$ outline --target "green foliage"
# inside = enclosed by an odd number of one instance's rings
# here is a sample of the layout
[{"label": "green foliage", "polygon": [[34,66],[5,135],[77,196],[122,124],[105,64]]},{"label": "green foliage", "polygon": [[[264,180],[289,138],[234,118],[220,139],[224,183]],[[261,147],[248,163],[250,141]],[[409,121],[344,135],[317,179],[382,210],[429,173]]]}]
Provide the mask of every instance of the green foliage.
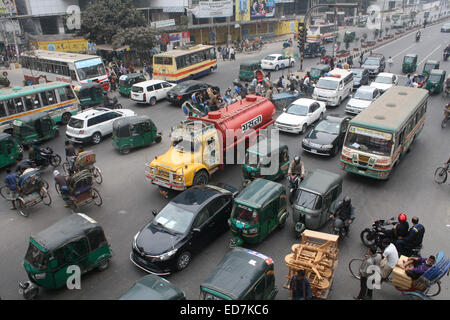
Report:
[{"label": "green foliage", "polygon": [[141,13],[133,6],[130,0],[98,0],[88,4],[86,8],[81,14],[81,28],[80,33],[85,36],[85,38],[98,44],[107,43],[111,43],[113,38],[119,31],[123,31],[124,29],[137,27],[145,25],[145,19]]},{"label": "green foliage", "polygon": [[139,27],[134,27],[120,30],[113,36],[112,40],[112,44],[114,49],[124,45],[129,45],[133,50],[140,51],[144,51],[150,49],[156,45],[157,41],[155,37],[159,33],[150,27],[142,26]]}]

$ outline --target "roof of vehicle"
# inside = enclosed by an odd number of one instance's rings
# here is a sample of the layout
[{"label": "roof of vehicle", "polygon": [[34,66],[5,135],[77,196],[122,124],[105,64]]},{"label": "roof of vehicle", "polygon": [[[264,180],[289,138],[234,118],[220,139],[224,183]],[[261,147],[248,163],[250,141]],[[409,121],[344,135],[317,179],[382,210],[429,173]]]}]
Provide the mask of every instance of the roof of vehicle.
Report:
[{"label": "roof of vehicle", "polygon": [[374,53],[370,54],[367,58],[371,58],[369,57],[376,58],[384,58],[384,55],[380,53]]},{"label": "roof of vehicle", "polygon": [[78,90],[91,88],[94,87],[100,87],[101,89],[101,85],[99,83],[95,82],[91,82],[83,84],[80,87],[76,87]]},{"label": "roof of vehicle", "polygon": [[75,239],[86,235],[90,230],[102,227],[97,222],[85,214],[79,213],[74,213],[61,219],[49,227],[30,237],[47,250],[51,251],[58,248],[73,239]]},{"label": "roof of vehicle", "polygon": [[152,122],[151,118],[145,115],[139,115],[137,116],[127,116],[116,119],[113,123],[113,128],[120,127],[127,125],[132,125],[141,123],[149,120]]},{"label": "roof of vehicle", "polygon": [[185,298],[184,292],[176,287],[171,283],[165,279],[156,275],[150,274],[145,276],[139,280],[125,293],[118,300],[176,300]]},{"label": "roof of vehicle", "polygon": [[240,247],[236,247],[225,255],[207,279],[201,285],[201,291],[214,291],[223,295],[230,299],[237,300],[243,297],[248,291],[260,278],[268,270],[273,269],[273,263],[272,259],[264,255],[254,251]]},{"label": "roof of vehicle", "polygon": [[267,155],[272,152],[287,147],[287,145],[277,140],[267,139],[266,138],[259,141],[247,149],[249,152],[261,155]]},{"label": "roof of vehicle", "polygon": [[138,72],[136,73],[132,73],[121,75],[120,78],[135,78],[141,76],[145,77],[142,73]]},{"label": "roof of vehicle", "polygon": [[201,44],[197,45],[191,46],[186,49],[178,48],[173,50],[160,53],[159,53],[153,56],[155,57],[176,57],[192,53],[210,48],[214,48],[214,47],[210,45],[206,45]]},{"label": "roof of vehicle", "polygon": [[412,58],[419,56],[417,54],[409,53],[411,54],[406,54],[405,57],[414,57]]},{"label": "roof of vehicle", "polygon": [[322,64],[318,64],[310,67],[312,68],[311,69],[327,70],[329,70],[330,66],[329,68],[329,65]]},{"label": "roof of vehicle", "polygon": [[4,88],[0,89],[0,101],[7,97],[8,99],[17,97],[21,97],[25,95],[34,94],[42,91],[54,89],[64,87],[71,86],[68,83],[55,81],[55,82],[46,83],[29,86],[19,87],[8,88]]},{"label": "roof of vehicle", "polygon": [[408,119],[409,115],[424,101],[428,98],[428,91],[424,89],[401,86],[393,86],[379,98],[363,111],[356,116],[350,121],[350,125],[362,126],[368,128],[379,130],[379,129],[390,132],[396,132],[401,129]]},{"label": "roof of vehicle", "polygon": [[342,183],[343,179],[341,175],[324,170],[320,169],[314,169],[309,171],[304,180],[300,184],[299,188],[315,192],[322,195],[329,191],[332,187]]},{"label": "roof of vehicle", "polygon": [[291,104],[304,105],[311,105],[311,104],[316,102],[320,104],[320,101],[314,100],[315,99],[305,98],[299,98],[292,102]]},{"label": "roof of vehicle", "polygon": [[159,83],[168,82],[164,80],[148,80],[146,81],[140,82],[133,85],[135,87],[143,87],[151,85],[154,85]]},{"label": "roof of vehicle", "polygon": [[424,63],[426,64],[430,64],[439,65],[440,64],[439,61],[433,60],[428,60]]},{"label": "roof of vehicle", "polygon": [[281,54],[270,54],[265,57],[272,56],[279,57],[283,55]]},{"label": "roof of vehicle", "polygon": [[[72,118],[81,119],[85,119],[93,117],[107,112],[114,111],[119,112],[119,110],[116,110],[103,107],[96,107],[92,108],[89,108],[82,112],[72,116]],[[126,109],[121,109],[124,110],[128,110]]]},{"label": "roof of vehicle", "polygon": [[380,73],[376,76],[390,77],[392,78],[396,75],[392,73],[383,72],[381,73]]},{"label": "roof of vehicle", "polygon": [[336,68],[332,70],[329,73],[332,75],[341,75],[341,79],[342,78],[352,73],[350,70]]},{"label": "roof of vehicle", "polygon": [[244,66],[255,65],[259,65],[260,63],[260,61],[249,61],[245,62],[241,62],[240,65]]},{"label": "roof of vehicle", "polygon": [[34,113],[27,115],[19,117],[21,118],[16,119],[16,121],[21,121],[19,122],[27,123],[31,122],[44,118],[50,118],[50,115],[46,112],[36,112],[38,113]]},{"label": "roof of vehicle", "polygon": [[362,86],[357,89],[356,92],[360,91],[365,92],[369,92],[374,93],[372,92],[378,89],[370,86],[364,85],[366,86]]},{"label": "roof of vehicle", "polygon": [[332,122],[339,122],[339,123],[348,118],[352,118],[350,116],[344,115],[332,114],[328,114],[323,117],[322,121],[325,120]]},{"label": "roof of vehicle", "polygon": [[218,186],[210,185],[196,185],[184,191],[171,200],[171,204],[172,203],[177,206],[185,209],[192,212],[197,212],[208,202],[213,198],[221,194],[231,194],[231,192],[225,189]]},{"label": "roof of vehicle", "polygon": [[236,202],[244,204],[249,206],[253,208],[262,208],[286,191],[284,185],[275,182],[260,178],[259,178],[252,181],[235,199]]}]

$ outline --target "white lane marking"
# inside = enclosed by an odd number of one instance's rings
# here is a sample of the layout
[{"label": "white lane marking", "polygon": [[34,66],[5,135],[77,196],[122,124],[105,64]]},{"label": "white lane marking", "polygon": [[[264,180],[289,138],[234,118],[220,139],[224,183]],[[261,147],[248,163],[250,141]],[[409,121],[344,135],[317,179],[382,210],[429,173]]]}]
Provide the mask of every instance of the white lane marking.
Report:
[{"label": "white lane marking", "polygon": [[420,62],[417,64],[420,65],[429,57],[441,47],[441,45],[440,45],[437,47],[428,55]]},{"label": "white lane marking", "polygon": [[409,49],[414,46],[414,44],[410,46],[398,53],[391,58],[394,59],[401,54]]}]

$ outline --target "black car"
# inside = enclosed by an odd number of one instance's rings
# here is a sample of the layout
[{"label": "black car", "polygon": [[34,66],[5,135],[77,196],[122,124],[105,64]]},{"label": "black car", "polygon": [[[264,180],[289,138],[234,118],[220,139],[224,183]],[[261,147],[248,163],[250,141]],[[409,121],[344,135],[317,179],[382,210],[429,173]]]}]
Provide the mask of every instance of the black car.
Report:
[{"label": "black car", "polygon": [[221,184],[216,186],[208,185],[194,186],[178,195],[157,214],[153,212],[155,216],[145,227],[135,235],[130,256],[131,261],[138,267],[145,271],[158,275],[167,275],[174,271],[183,270],[190,263],[192,254],[204,248],[223,232],[229,228],[228,221],[231,213],[234,197],[239,191],[230,185]]},{"label": "black car", "polygon": [[335,156],[339,151],[342,146],[348,125],[351,118],[349,116],[331,115],[327,115],[315,126],[308,132],[302,142],[302,146],[303,150],[314,154]]},{"label": "black car", "polygon": [[220,92],[220,88],[216,86],[210,85],[204,82],[197,81],[193,80],[187,80],[175,86],[168,91],[167,96],[167,100],[174,104],[179,105],[186,101],[190,99],[193,93],[199,92],[202,94],[206,94],[206,90],[210,87],[219,94]]},{"label": "black car", "polygon": [[369,72],[367,69],[361,68],[352,68],[351,70],[353,74],[353,81],[354,79],[353,85],[353,89],[355,90],[361,86],[364,85],[369,85]]},{"label": "black car", "polygon": [[361,67],[369,71],[369,75],[370,77],[374,77],[379,74],[377,73],[384,72],[386,63],[385,62],[385,58],[383,54],[381,54],[375,53],[368,56]]},{"label": "black car", "polygon": [[307,43],[304,52],[304,57],[318,57],[325,56],[326,54],[326,50],[324,46],[320,43]]}]

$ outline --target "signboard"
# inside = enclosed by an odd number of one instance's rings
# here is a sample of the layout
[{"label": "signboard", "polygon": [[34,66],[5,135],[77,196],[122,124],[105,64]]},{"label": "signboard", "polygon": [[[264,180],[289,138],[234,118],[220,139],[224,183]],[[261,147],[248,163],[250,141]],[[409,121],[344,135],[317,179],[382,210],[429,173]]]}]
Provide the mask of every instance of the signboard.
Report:
[{"label": "signboard", "polygon": [[208,18],[225,17],[229,17],[233,16],[233,0],[220,0],[216,1],[210,0],[200,0],[198,6],[194,7],[191,11],[195,16],[197,18]]},{"label": "signboard", "polygon": [[156,28],[163,28],[176,25],[175,24],[175,20],[174,19],[171,19],[167,20],[163,20],[159,21],[151,22],[151,27]]},{"label": "signboard", "polygon": [[88,44],[87,40],[83,38],[78,38],[76,39],[61,40],[49,41],[31,41],[32,45],[38,49],[44,50],[64,52],[87,53],[90,49],[95,52],[95,47],[93,50],[91,46],[96,44]]},{"label": "signboard", "polygon": [[392,134],[373,130],[359,127],[351,126],[349,131],[353,133],[359,134],[371,137],[372,138],[381,139],[390,141],[392,138]]},{"label": "signboard", "polygon": [[9,15],[16,15],[17,13],[17,11],[16,7],[15,0],[0,0],[0,16]]},{"label": "signboard", "polygon": [[250,1],[252,0],[234,0],[236,1],[235,4],[236,9],[235,20],[238,21],[250,21]]},{"label": "signboard", "polygon": [[250,15],[251,19],[258,19],[270,17],[274,17],[275,11],[275,0],[252,0],[251,6],[250,9]]}]

